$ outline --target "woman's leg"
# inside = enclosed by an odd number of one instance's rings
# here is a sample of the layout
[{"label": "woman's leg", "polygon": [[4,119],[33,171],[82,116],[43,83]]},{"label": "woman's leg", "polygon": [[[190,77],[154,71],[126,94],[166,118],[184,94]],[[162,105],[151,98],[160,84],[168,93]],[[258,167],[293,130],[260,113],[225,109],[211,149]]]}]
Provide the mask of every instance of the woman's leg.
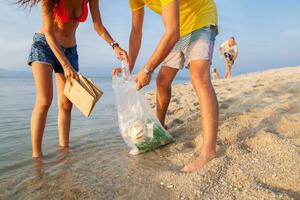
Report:
[{"label": "woman's leg", "polygon": [[69,136],[71,120],[71,116],[72,104],[69,100],[64,94],[64,89],[66,80],[64,74],[62,73],[56,73],[56,85],[57,89],[58,105],[58,125],[59,141],[59,145],[62,147],[68,147],[69,145]]},{"label": "woman's leg", "polygon": [[215,92],[211,82],[209,74],[210,70],[210,61],[192,61],[190,64],[190,77],[194,88],[198,97],[199,101],[201,117],[201,122],[204,135],[203,136],[203,145],[201,150],[201,154],[191,163],[185,166],[182,171],[186,172],[195,171],[200,169],[208,162],[215,157],[216,153],[216,143],[218,127],[218,104]]},{"label": "woman's leg", "polygon": [[31,119],[31,130],[32,152],[32,157],[37,158],[42,158],[42,140],[48,112],[50,106],[52,101],[53,94],[52,69],[51,65],[43,64],[36,62],[32,62],[32,71],[36,89],[36,100]]}]

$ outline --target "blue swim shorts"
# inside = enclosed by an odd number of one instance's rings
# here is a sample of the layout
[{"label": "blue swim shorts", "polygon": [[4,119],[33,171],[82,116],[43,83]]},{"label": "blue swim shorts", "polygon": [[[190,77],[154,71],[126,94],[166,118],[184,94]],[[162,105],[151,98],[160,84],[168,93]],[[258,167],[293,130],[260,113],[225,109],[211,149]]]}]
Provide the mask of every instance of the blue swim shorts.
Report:
[{"label": "blue swim shorts", "polygon": [[[39,33],[35,33],[34,37],[33,38],[33,43],[31,47],[31,49],[28,60],[28,65],[30,65],[30,67],[33,62],[38,62],[42,63],[49,64],[52,66],[55,73],[64,73],[64,71],[60,63],[52,51],[48,44],[44,35],[44,34]],[[77,50],[77,46],[72,47],[69,48],[61,47],[65,55],[68,59],[75,70],[77,72],[79,71],[78,56]]]}]

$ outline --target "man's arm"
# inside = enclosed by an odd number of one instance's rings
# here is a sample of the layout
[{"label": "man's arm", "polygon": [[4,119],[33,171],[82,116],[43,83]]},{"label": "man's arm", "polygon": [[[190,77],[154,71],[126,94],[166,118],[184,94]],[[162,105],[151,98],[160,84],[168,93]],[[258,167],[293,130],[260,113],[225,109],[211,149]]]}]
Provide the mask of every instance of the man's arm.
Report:
[{"label": "man's arm", "polygon": [[219,49],[218,49],[220,54],[223,59],[224,56],[224,50],[226,43],[227,42],[223,42],[220,46]]},{"label": "man's arm", "polygon": [[234,48],[235,53],[233,59],[234,60],[236,60],[238,56],[238,48],[236,44]]},{"label": "man's arm", "polygon": [[168,55],[180,37],[179,13],[179,5],[178,0],[174,0],[174,1],[170,3],[162,9],[162,14],[165,31],[156,49],[146,64],[146,68],[150,71],[154,71],[158,66]]},{"label": "man's arm", "polygon": [[179,5],[178,0],[174,0],[174,1],[163,7],[162,15],[165,28],[165,31],[156,49],[144,67],[138,74],[135,78],[136,86],[138,90],[149,84],[151,80],[151,74],[158,66],[168,55],[180,37],[179,13]]},{"label": "man's arm", "polygon": [[132,25],[130,37],[129,46],[129,64],[130,72],[132,72],[141,46],[142,36],[142,32],[144,16],[144,8],[142,8],[140,9],[132,12]]},{"label": "man's arm", "polygon": [[236,51],[234,55],[233,60],[236,60],[238,56],[238,51]]},{"label": "man's arm", "polygon": [[220,55],[223,57],[224,56],[223,53],[223,48],[220,46],[218,50],[219,50]]}]

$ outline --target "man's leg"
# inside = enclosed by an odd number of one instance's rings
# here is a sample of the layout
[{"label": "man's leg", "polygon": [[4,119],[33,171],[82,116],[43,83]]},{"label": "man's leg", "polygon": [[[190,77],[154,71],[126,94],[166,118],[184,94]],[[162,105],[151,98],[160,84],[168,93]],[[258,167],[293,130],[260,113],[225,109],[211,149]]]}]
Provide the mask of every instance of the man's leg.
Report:
[{"label": "man's leg", "polygon": [[228,59],[226,59],[226,72],[224,77],[225,79],[230,77],[231,69],[232,65],[230,60]]},{"label": "man's leg", "polygon": [[231,72],[233,64],[233,61],[229,61],[228,68],[228,78],[232,77],[231,76]]},{"label": "man's leg", "polygon": [[198,97],[199,101],[201,117],[201,122],[204,135],[203,136],[203,144],[200,155],[192,162],[184,167],[181,171],[186,172],[196,171],[200,169],[208,162],[214,158],[216,154],[216,143],[218,127],[218,104],[215,92],[211,82],[209,74],[210,70],[210,61],[192,61],[190,64],[190,75],[192,83]]},{"label": "man's leg", "polygon": [[156,85],[157,85],[156,101],[157,109],[157,116],[162,125],[165,126],[165,119],[168,106],[170,102],[171,94],[171,85],[178,71],[179,70],[174,68],[168,67],[162,67],[159,72],[157,79]]}]

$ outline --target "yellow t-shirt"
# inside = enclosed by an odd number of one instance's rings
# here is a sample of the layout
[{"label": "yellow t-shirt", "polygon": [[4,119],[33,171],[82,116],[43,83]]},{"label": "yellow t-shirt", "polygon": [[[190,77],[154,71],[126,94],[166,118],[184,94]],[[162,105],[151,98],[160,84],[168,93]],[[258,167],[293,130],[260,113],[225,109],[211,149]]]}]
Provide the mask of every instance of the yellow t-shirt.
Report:
[{"label": "yellow t-shirt", "polygon": [[[211,25],[217,25],[218,21],[217,11],[214,0],[179,0],[180,8],[180,35],[183,36],[203,27]],[[133,11],[139,10],[145,6],[145,5],[158,14],[162,14],[162,8],[175,0],[129,0],[130,6]]]}]

